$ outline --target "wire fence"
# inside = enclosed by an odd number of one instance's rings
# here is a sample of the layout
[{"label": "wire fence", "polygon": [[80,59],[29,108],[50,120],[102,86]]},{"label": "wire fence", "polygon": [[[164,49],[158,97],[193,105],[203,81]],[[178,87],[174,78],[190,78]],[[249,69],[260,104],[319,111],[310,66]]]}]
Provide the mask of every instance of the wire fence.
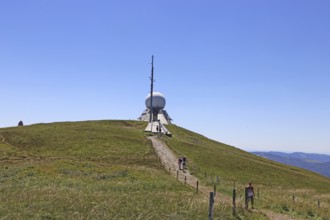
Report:
[{"label": "wire fence", "polygon": [[[210,177],[206,171],[202,172],[204,177],[200,180],[188,173],[173,168],[165,163],[162,164],[166,167],[169,174],[175,176],[178,181],[180,181],[184,184],[194,188],[196,193],[198,193],[207,200],[209,201],[209,210],[208,219],[213,219],[214,215],[213,211],[216,206],[231,206],[232,210],[232,215],[237,215],[237,213],[243,209],[249,209],[251,201],[247,196],[246,189],[246,185],[236,180],[228,179],[221,177],[218,175]],[[322,212],[326,216],[329,212],[329,205],[327,201],[322,201],[322,199],[316,199],[312,197],[304,196],[267,186],[254,187],[254,196],[253,198],[254,206],[262,208],[270,208],[280,212],[289,213],[294,210],[298,212],[309,210],[305,214],[312,217],[318,215]]]}]

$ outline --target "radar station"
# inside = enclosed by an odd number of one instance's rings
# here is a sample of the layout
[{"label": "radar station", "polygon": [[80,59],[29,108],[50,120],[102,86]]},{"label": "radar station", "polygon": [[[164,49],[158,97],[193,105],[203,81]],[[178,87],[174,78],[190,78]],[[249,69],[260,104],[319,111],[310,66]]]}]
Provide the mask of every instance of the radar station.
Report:
[{"label": "radar station", "polygon": [[172,119],[169,116],[166,110],[164,110],[165,104],[166,104],[166,100],[163,94],[159,92],[154,92],[153,90],[154,76],[153,78],[154,73],[153,60],[154,57],[152,55],[151,72],[151,78],[150,76],[151,83],[151,87],[150,92],[145,99],[145,102],[146,108],[138,119],[138,120],[143,121],[147,121],[149,122],[145,130],[147,132],[158,133],[162,133],[171,136],[171,134],[164,125],[171,124]]}]

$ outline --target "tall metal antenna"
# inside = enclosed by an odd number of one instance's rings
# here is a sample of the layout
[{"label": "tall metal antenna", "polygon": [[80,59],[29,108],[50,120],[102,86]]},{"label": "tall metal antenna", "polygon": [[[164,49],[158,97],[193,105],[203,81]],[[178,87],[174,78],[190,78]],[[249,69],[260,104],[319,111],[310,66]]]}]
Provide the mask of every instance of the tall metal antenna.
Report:
[{"label": "tall metal antenna", "polygon": [[154,72],[153,61],[154,57],[152,54],[151,70],[151,84],[150,99],[150,110],[149,115],[150,113],[149,122],[150,124],[153,120],[153,84],[154,80],[153,78]]}]

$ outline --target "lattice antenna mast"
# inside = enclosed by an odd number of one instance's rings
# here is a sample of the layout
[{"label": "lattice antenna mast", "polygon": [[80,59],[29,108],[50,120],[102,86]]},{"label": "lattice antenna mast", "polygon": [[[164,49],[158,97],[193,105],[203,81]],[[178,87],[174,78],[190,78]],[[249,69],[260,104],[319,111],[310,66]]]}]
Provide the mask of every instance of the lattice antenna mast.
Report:
[{"label": "lattice antenna mast", "polygon": [[151,70],[151,79],[150,77],[151,83],[150,99],[150,110],[149,114],[150,114],[149,120],[150,124],[153,120],[153,89],[154,77],[153,79],[154,72],[153,61],[154,57],[152,54]]}]

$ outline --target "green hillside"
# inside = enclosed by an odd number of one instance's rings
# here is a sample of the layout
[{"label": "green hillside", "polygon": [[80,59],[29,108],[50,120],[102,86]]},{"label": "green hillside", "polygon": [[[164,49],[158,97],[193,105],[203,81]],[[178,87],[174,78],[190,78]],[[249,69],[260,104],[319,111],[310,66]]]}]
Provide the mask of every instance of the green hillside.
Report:
[{"label": "green hillside", "polygon": [[248,182],[253,182],[256,189],[257,197],[257,201],[259,208],[269,209],[279,213],[284,213],[296,217],[315,219],[325,219],[329,220],[330,212],[330,179],[310,171],[282,164],[262,158],[225,144],[214,141],[185,129],[172,125],[168,128],[175,134],[172,138],[164,137],[162,138],[172,150],[178,155],[184,155],[190,158],[189,170],[207,185],[213,186],[218,178],[221,183],[217,185],[217,189],[226,194],[231,195],[234,183],[241,197],[242,207],[243,203],[244,188]]},{"label": "green hillside", "polygon": [[196,175],[202,179],[205,174],[205,170],[210,176],[219,176],[224,178],[227,180],[235,180],[247,184],[250,180],[255,184],[260,184],[266,187],[280,187],[284,189],[312,189],[320,193],[330,193],[330,179],[309,171],[293,167],[288,166],[265,159],[246,152],[231,146],[210,140],[205,137],[176,126],[169,126],[169,129],[176,135],[171,138],[164,138],[170,148],[178,154],[184,154],[191,159],[196,170]]},{"label": "green hillside", "polygon": [[[85,122],[69,122],[45,124],[0,129],[0,219],[206,219],[208,212],[208,198],[200,193],[196,194],[194,189],[188,187],[169,176],[160,163],[150,142],[143,131],[146,125],[144,122],[128,121],[87,121]],[[217,191],[230,195],[235,180],[237,186],[239,206],[243,206],[242,198],[244,185],[251,180],[259,194],[256,201],[257,210],[266,209],[312,219],[328,219],[330,198],[330,179],[307,171],[269,161],[224,144],[219,143],[179,127],[173,125],[168,126],[174,137],[161,137],[176,154],[187,156],[189,169],[206,185],[213,186],[218,175]],[[230,204],[223,204],[219,200],[215,207],[215,219],[267,219],[261,212],[251,212],[240,208],[237,216],[232,216]],[[321,208],[316,205],[319,199]],[[294,194],[295,202],[291,199]]]}]

